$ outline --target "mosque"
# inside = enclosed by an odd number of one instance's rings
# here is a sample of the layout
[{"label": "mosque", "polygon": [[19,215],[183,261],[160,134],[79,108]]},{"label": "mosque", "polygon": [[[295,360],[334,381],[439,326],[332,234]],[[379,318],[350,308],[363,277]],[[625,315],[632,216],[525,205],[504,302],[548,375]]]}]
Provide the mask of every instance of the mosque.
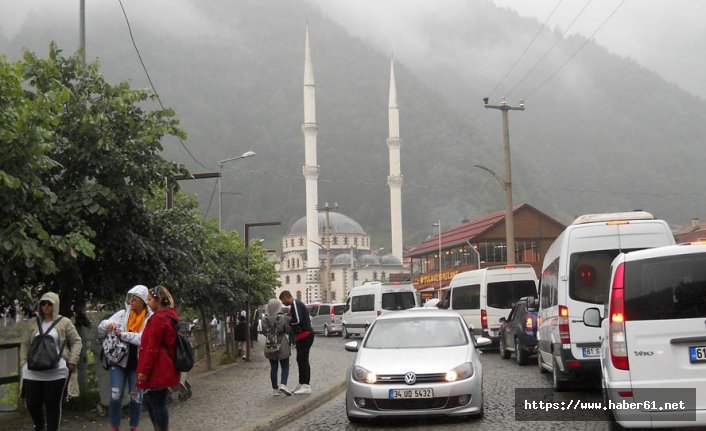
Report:
[{"label": "mosque", "polygon": [[[309,31],[307,27],[305,41],[304,85],[303,91],[304,103],[304,122],[302,126],[305,148],[305,160],[303,171],[306,187],[306,215],[294,223],[287,234],[282,239],[282,251],[278,269],[281,285],[276,294],[288,289],[295,298],[307,303],[322,302],[344,302],[353,286],[361,284],[366,281],[388,281],[391,275],[406,271],[402,264],[403,252],[401,203],[401,189],[403,182],[400,166],[400,140],[399,112],[393,63],[391,60],[388,117],[389,131],[387,141],[390,163],[388,185],[390,190],[391,236],[391,253],[382,256],[379,250],[371,250],[370,237],[357,222],[347,216],[332,210],[327,203],[323,206],[319,204],[317,183],[320,169],[316,157],[316,140],[318,128],[315,105],[315,85],[309,40]],[[308,259],[313,255],[317,259]]]}]

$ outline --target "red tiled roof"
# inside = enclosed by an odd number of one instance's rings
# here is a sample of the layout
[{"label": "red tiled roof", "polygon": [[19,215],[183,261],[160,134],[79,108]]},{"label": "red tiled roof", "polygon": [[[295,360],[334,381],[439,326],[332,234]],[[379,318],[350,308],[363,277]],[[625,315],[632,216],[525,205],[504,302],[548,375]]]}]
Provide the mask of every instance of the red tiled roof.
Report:
[{"label": "red tiled roof", "polygon": [[702,224],[695,226],[690,226],[683,228],[679,230],[675,233],[675,238],[677,243],[693,242],[698,240],[702,240],[706,239],[706,225]]},{"label": "red tiled roof", "polygon": [[[445,246],[452,246],[460,244],[464,244],[467,240],[471,241],[476,237],[482,234],[495,226],[499,223],[504,222],[505,216],[505,211],[501,210],[481,218],[457,225],[441,232],[441,243]],[[430,251],[438,249],[439,239],[435,236],[405,251],[404,257],[409,257],[423,255]],[[521,204],[513,208],[513,214],[517,213],[519,209],[530,205],[526,204]]]}]

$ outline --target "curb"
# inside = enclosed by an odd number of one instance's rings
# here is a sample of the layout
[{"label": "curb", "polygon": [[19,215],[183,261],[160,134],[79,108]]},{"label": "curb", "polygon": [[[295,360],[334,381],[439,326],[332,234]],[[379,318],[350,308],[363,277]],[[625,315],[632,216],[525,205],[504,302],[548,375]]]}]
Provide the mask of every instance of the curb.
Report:
[{"label": "curb", "polygon": [[249,431],[274,431],[282,427],[287,423],[296,418],[304,411],[312,410],[329,401],[340,393],[345,389],[346,383],[344,379],[325,391],[315,396],[309,398],[302,403],[293,406],[282,414],[275,417],[275,418],[259,422],[250,427],[245,429]]}]

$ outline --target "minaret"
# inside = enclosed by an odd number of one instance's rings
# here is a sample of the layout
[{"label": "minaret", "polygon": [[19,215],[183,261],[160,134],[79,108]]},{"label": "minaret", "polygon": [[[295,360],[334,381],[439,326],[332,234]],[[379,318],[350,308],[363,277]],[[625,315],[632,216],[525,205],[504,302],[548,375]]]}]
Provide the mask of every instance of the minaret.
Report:
[{"label": "minaret", "polygon": [[399,114],[394,68],[394,61],[391,59],[388,118],[389,126],[389,135],[387,139],[387,144],[389,148],[389,156],[390,172],[388,178],[388,183],[390,190],[391,235],[391,241],[392,255],[398,258],[402,263],[403,259],[402,211],[401,210],[401,189],[403,182],[400,165],[400,137]]},{"label": "minaret", "polygon": [[319,248],[313,241],[320,242],[318,224],[318,214],[317,210],[318,196],[317,182],[320,170],[317,161],[317,134],[318,126],[316,122],[315,97],[315,86],[309,41],[309,30],[307,25],[305,41],[305,57],[303,91],[304,119],[302,127],[305,143],[305,162],[303,169],[306,187],[307,252],[307,275],[306,279],[307,295],[307,303],[320,300],[319,261]]}]

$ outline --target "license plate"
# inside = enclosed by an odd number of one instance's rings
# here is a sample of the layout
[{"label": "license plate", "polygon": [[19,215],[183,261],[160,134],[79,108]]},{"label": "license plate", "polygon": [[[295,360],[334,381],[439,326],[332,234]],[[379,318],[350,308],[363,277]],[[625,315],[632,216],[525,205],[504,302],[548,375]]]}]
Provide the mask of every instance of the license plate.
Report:
[{"label": "license plate", "polygon": [[433,388],[416,388],[414,389],[389,389],[389,399],[410,399],[429,398],[433,398]]},{"label": "license plate", "polygon": [[600,353],[601,353],[600,347],[583,347],[582,349],[583,357],[600,357]]},{"label": "license plate", "polygon": [[706,346],[690,346],[689,351],[690,361],[691,363],[706,362]]}]

